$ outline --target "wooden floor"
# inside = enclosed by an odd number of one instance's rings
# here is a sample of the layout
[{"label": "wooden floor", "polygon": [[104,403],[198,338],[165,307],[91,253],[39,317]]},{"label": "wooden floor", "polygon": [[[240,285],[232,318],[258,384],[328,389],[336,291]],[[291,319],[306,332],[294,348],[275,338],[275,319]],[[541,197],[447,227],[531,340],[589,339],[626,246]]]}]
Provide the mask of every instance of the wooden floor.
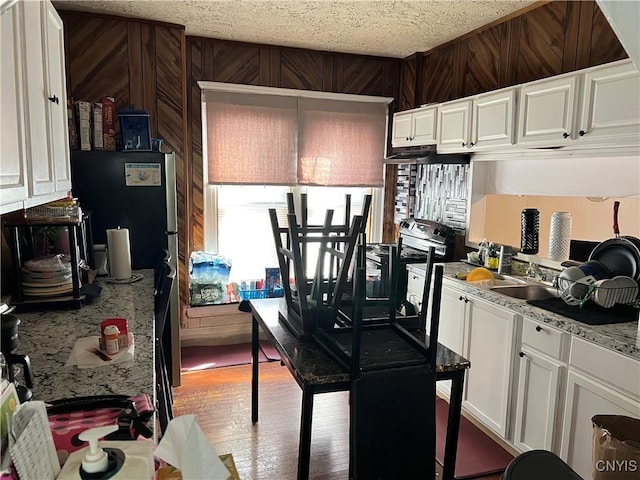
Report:
[{"label": "wooden floor", "polygon": [[[286,368],[278,362],[260,363],[260,391],[259,420],[254,426],[251,421],[251,365],[246,365],[191,372],[182,375],[182,385],[174,389],[174,415],[195,414],[201,427],[218,454],[232,453],[239,473],[242,480],[295,480],[296,476],[301,402],[301,391]],[[348,478],[348,392],[338,392],[315,395],[310,468],[310,480],[340,480]],[[500,475],[478,477],[482,480],[499,480]]]}]

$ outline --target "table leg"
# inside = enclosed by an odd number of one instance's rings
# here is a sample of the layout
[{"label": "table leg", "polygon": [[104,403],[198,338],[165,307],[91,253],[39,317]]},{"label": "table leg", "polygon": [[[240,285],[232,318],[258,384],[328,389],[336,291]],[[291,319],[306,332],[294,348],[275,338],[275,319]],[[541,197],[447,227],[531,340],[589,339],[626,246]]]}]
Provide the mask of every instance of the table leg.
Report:
[{"label": "table leg", "polygon": [[443,480],[454,480],[455,468],[457,453],[458,436],[461,416],[462,396],[464,381],[464,370],[457,371],[452,379],[450,397],[444,455],[443,462]]},{"label": "table leg", "polygon": [[303,387],[301,420],[299,445],[298,464],[298,480],[307,480],[309,476],[310,454],[311,440],[312,421],[314,388],[312,385]]},{"label": "table leg", "polygon": [[259,348],[259,327],[257,319],[252,315],[252,408],[252,422],[255,423],[258,421],[258,374],[259,356],[258,352]]}]

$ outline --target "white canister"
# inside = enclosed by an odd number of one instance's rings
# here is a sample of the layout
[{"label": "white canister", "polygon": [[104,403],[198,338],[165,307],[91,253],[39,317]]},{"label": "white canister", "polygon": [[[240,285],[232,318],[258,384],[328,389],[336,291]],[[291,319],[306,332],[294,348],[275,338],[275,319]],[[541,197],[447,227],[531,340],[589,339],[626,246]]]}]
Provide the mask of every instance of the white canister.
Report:
[{"label": "white canister", "polygon": [[553,212],[551,218],[549,240],[549,259],[556,261],[563,261],[569,259],[569,254],[571,235],[572,216],[570,212]]}]

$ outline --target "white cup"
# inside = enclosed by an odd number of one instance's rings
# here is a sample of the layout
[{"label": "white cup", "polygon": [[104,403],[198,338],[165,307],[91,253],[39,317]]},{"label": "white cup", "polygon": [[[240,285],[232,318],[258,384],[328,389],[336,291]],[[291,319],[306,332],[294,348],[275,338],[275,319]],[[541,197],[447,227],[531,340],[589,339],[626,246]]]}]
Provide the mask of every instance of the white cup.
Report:
[{"label": "white cup", "polygon": [[611,279],[603,279],[595,282],[593,285],[595,289],[592,295],[592,299],[596,304],[606,308],[611,308],[617,301],[617,283]]}]

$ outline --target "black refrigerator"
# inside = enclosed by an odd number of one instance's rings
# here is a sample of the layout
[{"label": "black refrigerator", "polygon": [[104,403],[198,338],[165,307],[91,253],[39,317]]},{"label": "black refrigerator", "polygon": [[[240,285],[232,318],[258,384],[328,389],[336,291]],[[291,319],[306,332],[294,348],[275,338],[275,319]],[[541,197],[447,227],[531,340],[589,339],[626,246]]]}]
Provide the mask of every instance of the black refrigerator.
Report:
[{"label": "black refrigerator", "polygon": [[[156,152],[73,151],[71,157],[72,192],[84,212],[91,212],[90,220],[94,245],[107,243],[106,230],[121,227],[129,230],[132,269],[155,269],[164,256],[163,250],[169,250],[172,266],[177,269],[178,248],[177,241],[177,205],[175,171],[175,155]],[[170,371],[173,385],[180,385],[180,333],[179,283],[177,275],[171,293],[169,320],[162,335]]]},{"label": "black refrigerator", "polygon": [[176,253],[176,196],[174,155],[154,152],[73,151],[71,158],[72,192],[85,212],[91,212],[91,225],[94,244],[107,244],[106,231],[120,227],[128,229],[131,253],[131,266],[133,270],[155,268],[162,257],[162,250],[167,248],[175,259]]}]

